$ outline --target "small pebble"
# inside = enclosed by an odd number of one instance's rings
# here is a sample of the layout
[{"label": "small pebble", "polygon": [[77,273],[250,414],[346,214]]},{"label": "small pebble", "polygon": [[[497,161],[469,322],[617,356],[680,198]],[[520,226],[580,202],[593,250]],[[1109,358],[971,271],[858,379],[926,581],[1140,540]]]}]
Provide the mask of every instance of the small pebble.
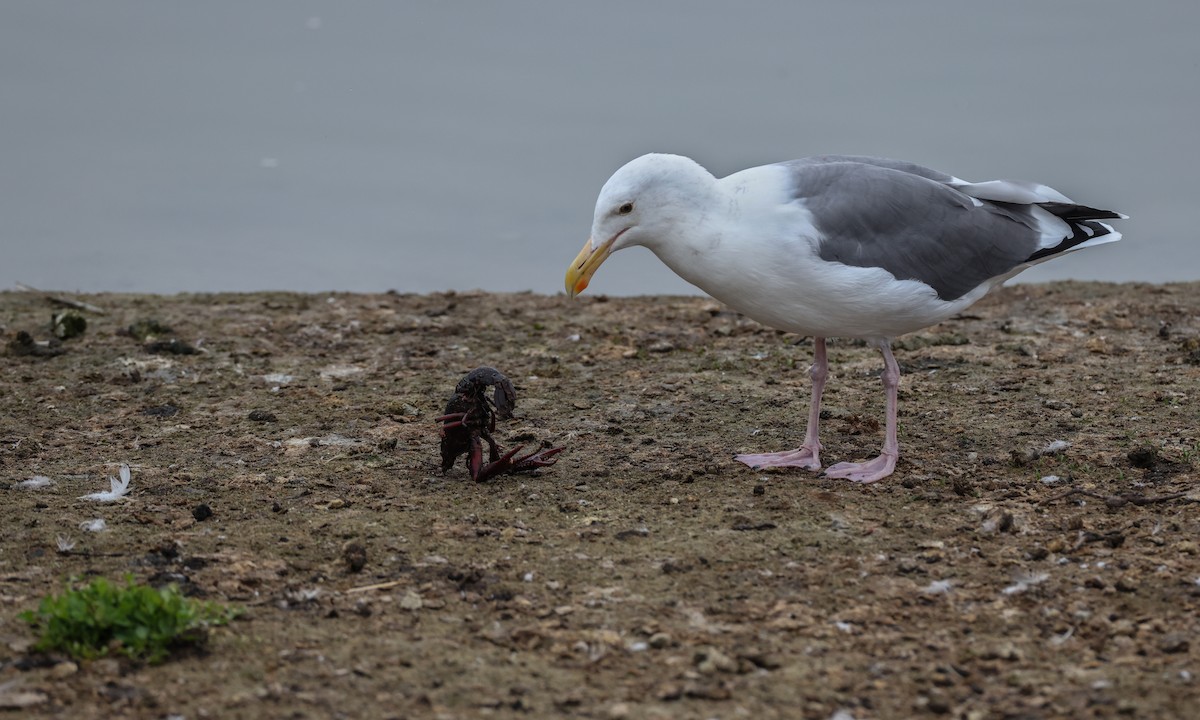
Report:
[{"label": "small pebble", "polygon": [[214,513],[208,504],[201,503],[193,508],[192,513],[193,516],[196,521],[203,521],[212,517]]},{"label": "small pebble", "polygon": [[1173,654],[1187,652],[1190,648],[1190,642],[1186,633],[1168,633],[1160,642],[1160,649],[1165,653]]},{"label": "small pebble", "polygon": [[367,562],[367,552],[365,547],[359,543],[355,542],[350,542],[345,545],[343,549],[343,558],[350,572],[357,573],[361,571]]},{"label": "small pebble", "polygon": [[631,709],[628,703],[622,702],[617,702],[610,706],[608,713],[608,717],[614,720],[621,720],[628,717],[631,713]]},{"label": "small pebble", "polygon": [[174,338],[166,341],[156,341],[148,343],[144,346],[145,351],[154,354],[194,355],[198,352],[195,347],[186,342]]},{"label": "small pebble", "polygon": [[276,422],[278,417],[274,414],[268,411],[256,409],[248,413],[248,419],[255,422]]},{"label": "small pebble", "polygon": [[142,414],[147,416],[164,418],[173,416],[179,413],[179,408],[170,404],[165,404],[143,409]]},{"label": "small pebble", "polygon": [[704,674],[712,674],[718,672],[735,672],[738,664],[731,658],[716,648],[709,646],[697,651],[694,658],[698,671]]}]

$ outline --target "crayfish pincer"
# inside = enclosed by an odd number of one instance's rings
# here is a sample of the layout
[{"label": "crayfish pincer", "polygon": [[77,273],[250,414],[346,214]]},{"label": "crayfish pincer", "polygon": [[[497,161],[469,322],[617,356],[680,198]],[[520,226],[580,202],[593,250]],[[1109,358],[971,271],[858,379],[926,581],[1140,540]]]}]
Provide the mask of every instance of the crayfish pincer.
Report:
[{"label": "crayfish pincer", "polygon": [[[497,418],[510,419],[516,403],[516,394],[512,382],[499,371],[490,367],[479,367],[467,374],[458,384],[445,409],[445,414],[435,419],[440,422],[442,467],[443,473],[450,469],[460,455],[466,454],[468,470],[475,481],[482,482],[502,474],[528,472],[556,463],[556,457],[564,448],[550,448],[519,457],[515,457],[523,446],[518,445],[503,455],[492,436]],[[488,463],[483,463],[483,445],[486,441],[488,448]],[[492,398],[488,399],[487,390],[490,386],[495,388]]]}]

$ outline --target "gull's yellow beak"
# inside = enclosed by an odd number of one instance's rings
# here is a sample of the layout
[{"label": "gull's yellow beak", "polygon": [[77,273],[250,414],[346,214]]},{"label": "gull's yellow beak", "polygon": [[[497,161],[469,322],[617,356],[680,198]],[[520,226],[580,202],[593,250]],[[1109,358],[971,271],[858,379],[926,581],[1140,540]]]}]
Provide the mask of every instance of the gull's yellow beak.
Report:
[{"label": "gull's yellow beak", "polygon": [[586,289],[592,276],[611,253],[611,248],[616,236],[601,245],[595,245],[593,239],[589,238],[578,255],[568,268],[565,278],[565,288],[568,296],[572,298],[581,293]]}]

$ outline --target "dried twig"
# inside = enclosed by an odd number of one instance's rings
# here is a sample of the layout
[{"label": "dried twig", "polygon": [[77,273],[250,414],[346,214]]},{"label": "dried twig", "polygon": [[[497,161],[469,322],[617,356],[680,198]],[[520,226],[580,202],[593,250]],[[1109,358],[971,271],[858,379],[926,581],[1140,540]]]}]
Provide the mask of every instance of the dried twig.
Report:
[{"label": "dried twig", "polygon": [[364,591],[387,589],[411,582],[406,579],[404,580],[397,580],[376,584],[351,588],[345,591],[347,593],[366,592]]},{"label": "dried twig", "polygon": [[1041,504],[1047,504],[1077,495],[1081,495],[1101,500],[1110,508],[1117,509],[1129,504],[1140,506],[1180,499],[1192,500],[1187,492],[1179,492],[1158,496],[1149,497],[1134,493],[1126,493],[1118,495],[1106,495],[1101,493],[1080,488],[1073,488],[1051,497],[1043,500]]},{"label": "dried twig", "polygon": [[72,308],[89,312],[100,315],[107,315],[106,311],[98,306],[85,302],[51,294],[18,282],[15,285],[18,290],[40,294],[46,299],[53,303]]},{"label": "dried twig", "polygon": [[1079,532],[1077,539],[1071,550],[1076,551],[1086,544],[1101,542],[1114,549],[1119,547],[1124,544],[1126,537],[1124,530],[1118,530],[1105,533],[1100,533],[1089,531],[1083,531]]}]

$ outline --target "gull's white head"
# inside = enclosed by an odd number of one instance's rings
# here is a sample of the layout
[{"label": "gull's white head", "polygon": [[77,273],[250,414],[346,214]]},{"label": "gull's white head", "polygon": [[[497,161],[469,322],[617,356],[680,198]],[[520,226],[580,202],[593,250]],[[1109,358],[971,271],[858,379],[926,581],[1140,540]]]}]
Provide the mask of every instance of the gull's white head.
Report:
[{"label": "gull's white head", "polygon": [[715,181],[710,173],[690,158],[667,154],[647,154],[633,160],[622,167],[605,183],[597,200],[590,237],[566,273],[565,285],[568,295],[573,297],[585,289],[594,273],[609,255],[623,248],[638,245],[652,247],[655,243],[670,240],[680,223],[691,217],[710,195]]}]

